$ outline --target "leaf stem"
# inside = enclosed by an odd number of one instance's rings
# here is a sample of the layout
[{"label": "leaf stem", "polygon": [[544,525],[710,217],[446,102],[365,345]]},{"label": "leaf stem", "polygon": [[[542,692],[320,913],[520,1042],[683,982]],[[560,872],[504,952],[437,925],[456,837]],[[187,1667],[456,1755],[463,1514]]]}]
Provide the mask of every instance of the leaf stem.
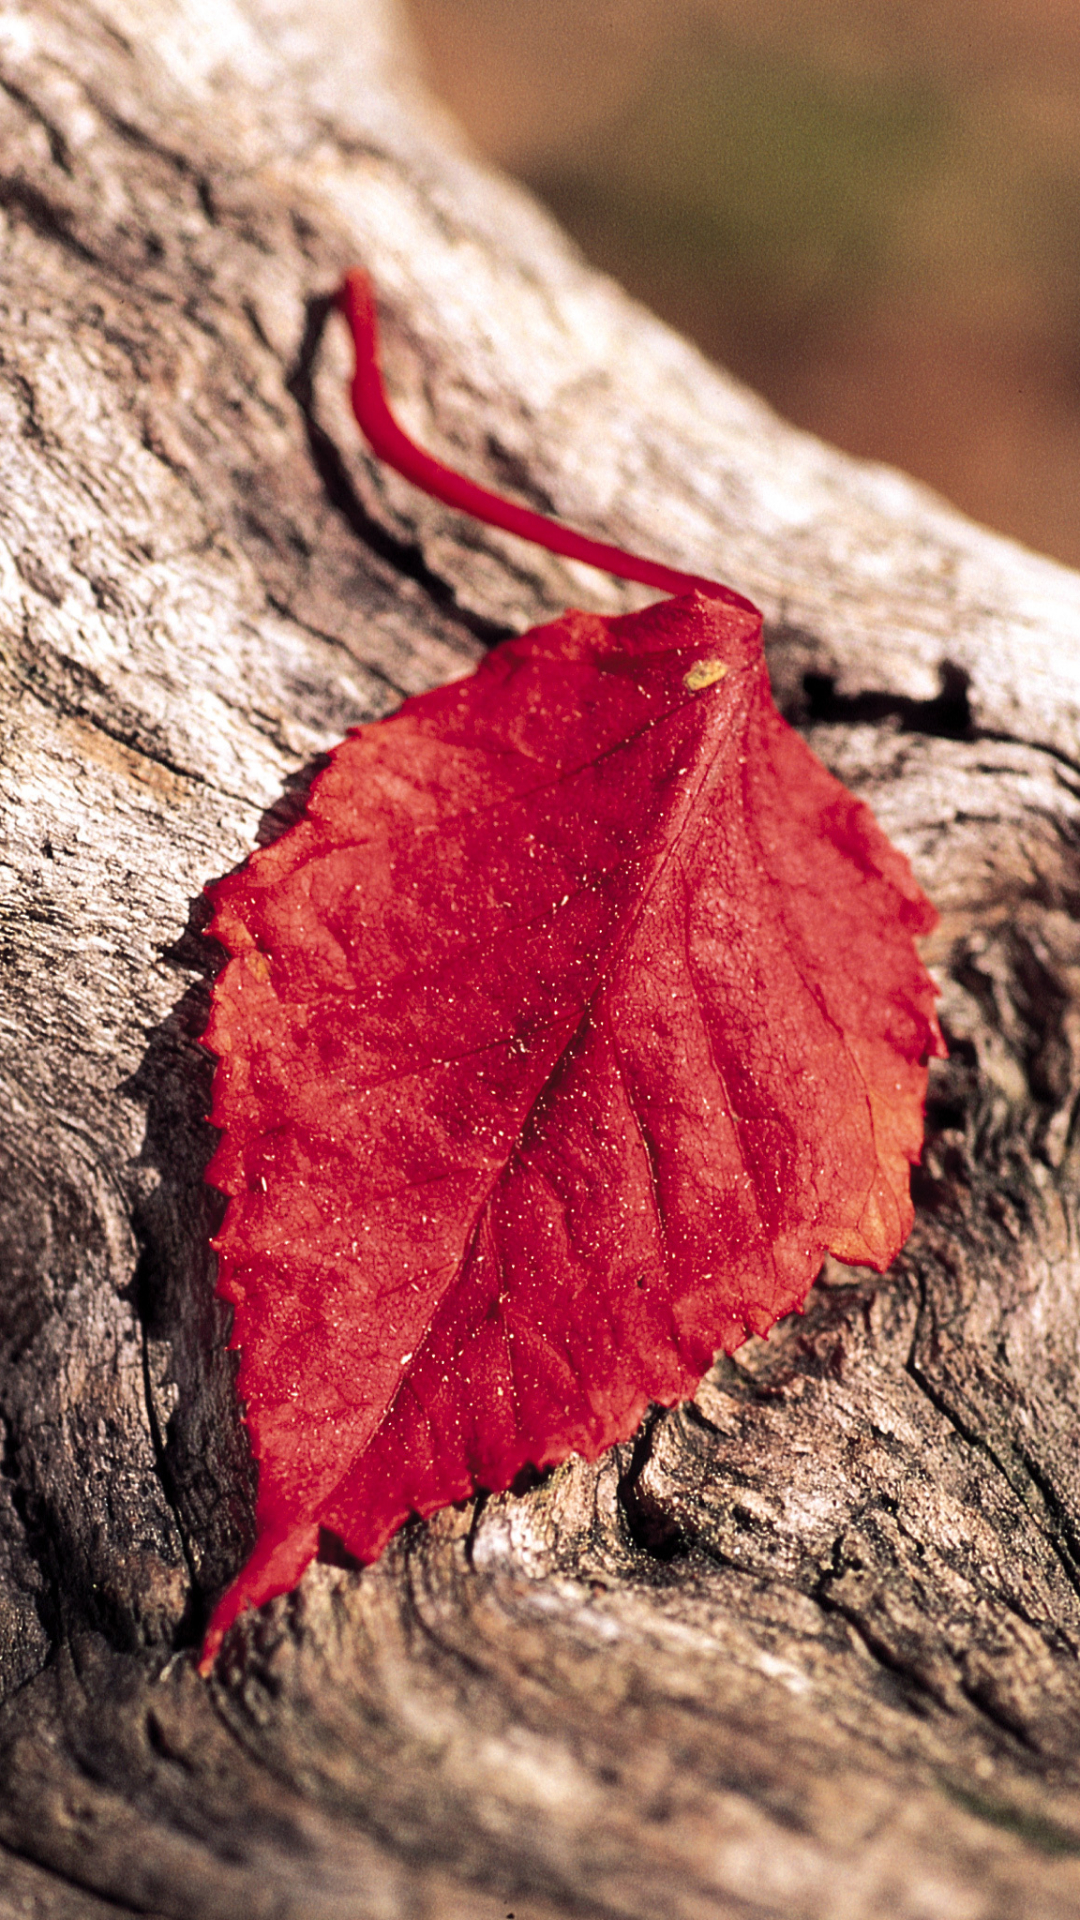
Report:
[{"label": "leaf stem", "polygon": [[397,423],[388,404],[379,365],[376,307],[371,279],[362,269],[351,269],[338,294],[338,304],[351,330],[357,363],[351,387],[351,402],[358,424],[376,455],[426,493],[483,521],[531,541],[555,553],[674,595],[694,591],[755,614],[754,604],[734,590],[703,577],[689,574],[596,540],[480,486],[418,447]]}]

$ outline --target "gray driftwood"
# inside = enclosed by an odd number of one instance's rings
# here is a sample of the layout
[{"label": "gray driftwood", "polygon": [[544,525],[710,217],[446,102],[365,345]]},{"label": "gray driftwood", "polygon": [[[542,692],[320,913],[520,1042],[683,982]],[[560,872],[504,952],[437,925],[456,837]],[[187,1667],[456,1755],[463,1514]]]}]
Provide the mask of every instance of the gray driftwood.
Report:
[{"label": "gray driftwood", "polygon": [[[476,167],[412,87],[388,17],[360,0],[10,0],[0,15],[3,308],[0,338],[0,720],[3,730],[3,1236],[0,1545],[0,1913],[74,1920],[141,1913],[181,1920],[607,1920],[961,1920],[1080,1914],[1080,1346],[1076,1102],[1080,1084],[1080,579],[973,528],[898,476],[853,463],[798,435],[589,270],[523,195]],[[780,702],[908,852],[943,916],[932,947],[952,1056],[934,1075],[916,1232],[887,1277],[829,1269],[800,1318],[716,1367],[691,1406],[657,1415],[607,1459],[407,1530],[373,1571],[315,1567],[295,1594],[244,1620],[210,1684],[193,1667],[200,1622],[250,1540],[252,1481],[206,1246],[216,1209],[203,1183],[209,1067],[198,1045],[209,989],[199,890],[271,830],[342,729],[467,666],[490,640],[571,601],[626,605],[611,584],[461,522],[367,460],[344,411],[345,344],[326,299],[354,259],[374,269],[384,300],[389,371],[405,417],[432,447],[578,524],[736,583],[764,604]]]}]

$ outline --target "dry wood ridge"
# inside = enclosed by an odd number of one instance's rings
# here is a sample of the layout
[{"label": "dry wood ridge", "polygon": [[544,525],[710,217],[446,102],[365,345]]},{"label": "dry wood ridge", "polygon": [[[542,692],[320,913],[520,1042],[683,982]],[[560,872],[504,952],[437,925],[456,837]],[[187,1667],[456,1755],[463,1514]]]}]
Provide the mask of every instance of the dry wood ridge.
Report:
[{"label": "dry wood ridge", "polygon": [[[292,0],[38,0],[0,13],[0,638],[3,1177],[0,1408],[0,1913],[70,1920],[139,1912],[182,1920],[542,1920],[556,1915],[658,1920],[966,1920],[1080,1913],[1080,1263],[1078,1259],[1080,580],[972,529],[912,487],[802,440],[582,266],[543,217],[462,155],[396,65],[390,17],[357,0],[306,11]],[[390,374],[410,426],[474,472],[603,535],[731,580],[766,606],[779,696],[827,761],[875,806],[944,915],[933,949],[953,1056],[935,1076],[916,1234],[887,1278],[831,1269],[802,1318],[716,1369],[692,1406],[651,1418],[631,1447],[410,1531],[366,1574],[326,1566],[236,1633],[210,1686],[192,1667],[200,1623],[249,1539],[251,1480],[206,1252],[207,1063],[197,1047],[213,959],[200,935],[199,891],[278,820],[342,729],[465,667],[489,639],[573,600],[615,607],[618,591],[421,501],[357,450],[340,391],[345,355],[326,297],[355,258],[385,289]]]}]

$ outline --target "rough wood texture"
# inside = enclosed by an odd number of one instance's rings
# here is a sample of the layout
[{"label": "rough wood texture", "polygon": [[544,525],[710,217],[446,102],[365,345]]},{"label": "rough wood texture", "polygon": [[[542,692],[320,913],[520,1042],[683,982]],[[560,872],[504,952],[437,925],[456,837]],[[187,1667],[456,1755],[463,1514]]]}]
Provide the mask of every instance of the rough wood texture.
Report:
[{"label": "rough wood texture", "polygon": [[[138,1912],[181,1920],[544,1920],[555,1915],[677,1920],[977,1920],[1080,1912],[1080,1355],[1076,1103],[1080,1082],[1080,580],[968,526],[897,476],[853,464],[794,433],[584,267],[529,202],[470,163],[397,67],[389,19],[358,0],[38,0],[0,13],[0,207],[5,225],[0,365],[0,722],[3,728],[3,1240],[0,1534],[0,1912],[65,1920]],[[352,260],[369,263],[384,294],[390,374],[405,418],[433,448],[585,527],[732,581],[764,603],[780,698],[830,764],[872,802],[943,912],[933,949],[953,1055],[934,1077],[917,1231],[888,1277],[830,1269],[802,1317],[716,1368],[693,1405],[649,1419],[633,1446],[407,1532],[373,1571],[314,1568],[298,1592],[240,1625],[211,1684],[193,1670],[200,1620],[245,1549],[252,1483],[206,1251],[207,1062],[197,1046],[214,959],[200,938],[200,889],[278,821],[343,728],[468,665],[487,641],[572,600],[624,605],[610,584],[463,523],[375,467],[358,448],[340,392],[346,349],[326,298]]]}]

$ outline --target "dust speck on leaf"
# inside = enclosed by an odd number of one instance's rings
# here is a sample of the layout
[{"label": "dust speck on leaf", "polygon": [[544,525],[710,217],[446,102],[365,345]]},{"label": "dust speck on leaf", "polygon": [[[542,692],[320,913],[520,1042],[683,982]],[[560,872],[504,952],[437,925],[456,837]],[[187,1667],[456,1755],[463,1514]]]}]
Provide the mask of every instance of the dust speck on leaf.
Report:
[{"label": "dust speck on leaf", "polygon": [[688,691],[697,692],[717,683],[727,675],[728,667],[724,662],[715,659],[697,660],[684,675],[684,684]]}]

